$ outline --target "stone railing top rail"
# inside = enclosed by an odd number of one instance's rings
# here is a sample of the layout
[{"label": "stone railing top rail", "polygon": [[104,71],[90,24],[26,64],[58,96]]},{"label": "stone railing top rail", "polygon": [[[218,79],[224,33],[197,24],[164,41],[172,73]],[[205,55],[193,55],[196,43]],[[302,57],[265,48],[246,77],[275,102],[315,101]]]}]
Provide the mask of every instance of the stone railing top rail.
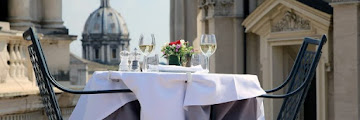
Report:
[{"label": "stone railing top rail", "polygon": [[[7,87],[9,88],[7,88],[3,86],[9,86],[5,84],[0,84],[0,87],[3,87],[5,88],[0,88],[0,99],[8,98],[12,98],[23,97],[31,95],[37,95],[39,94],[39,90],[37,86],[31,85],[33,86],[27,86],[27,88],[25,88],[22,86],[18,86],[12,85],[12,88]],[[54,88],[54,92],[57,93],[62,93],[62,91],[58,89]]]}]

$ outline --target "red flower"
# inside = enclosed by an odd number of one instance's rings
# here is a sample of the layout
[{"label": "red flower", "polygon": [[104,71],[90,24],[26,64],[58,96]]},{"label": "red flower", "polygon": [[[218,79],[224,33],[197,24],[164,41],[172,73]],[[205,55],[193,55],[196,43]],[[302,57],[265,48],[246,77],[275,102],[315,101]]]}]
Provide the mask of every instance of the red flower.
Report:
[{"label": "red flower", "polygon": [[170,42],[169,45],[176,45],[181,44],[180,40],[178,40],[174,42]]}]

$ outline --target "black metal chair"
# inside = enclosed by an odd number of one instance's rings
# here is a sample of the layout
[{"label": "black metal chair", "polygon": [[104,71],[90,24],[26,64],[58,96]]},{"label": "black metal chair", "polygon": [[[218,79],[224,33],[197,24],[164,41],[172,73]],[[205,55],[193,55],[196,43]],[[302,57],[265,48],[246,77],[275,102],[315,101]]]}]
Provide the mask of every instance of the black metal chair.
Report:
[{"label": "black metal chair", "polygon": [[64,87],[55,80],[49,71],[47,65],[45,57],[43,53],[42,48],[40,43],[36,32],[34,28],[29,28],[28,30],[24,32],[23,37],[26,40],[31,40],[32,44],[28,46],[28,50],[30,55],[30,58],[36,78],[37,84],[39,88],[40,92],[40,95],[45,108],[45,110],[49,120],[62,120],[63,118],[62,119],[60,108],[53,89],[52,86],[54,86],[62,91],[74,94],[92,94],[113,93],[125,93],[132,92],[132,91],[128,89],[106,90],[85,91],[73,90]]},{"label": "black metal chair", "polygon": [[[287,78],[282,84],[275,88],[265,92],[270,93],[275,92],[283,88],[288,85],[287,93],[279,95],[273,95],[269,94],[263,95],[260,97],[269,98],[284,98],[280,111],[278,115],[277,120],[295,120],[300,109],[305,100],[308,91],[312,80],[316,70],[322,51],[321,51],[324,44],[326,43],[327,39],[324,34],[320,40],[310,38],[305,38],[296,59],[289,76]],[[318,45],[316,51],[307,50],[309,45]]]}]

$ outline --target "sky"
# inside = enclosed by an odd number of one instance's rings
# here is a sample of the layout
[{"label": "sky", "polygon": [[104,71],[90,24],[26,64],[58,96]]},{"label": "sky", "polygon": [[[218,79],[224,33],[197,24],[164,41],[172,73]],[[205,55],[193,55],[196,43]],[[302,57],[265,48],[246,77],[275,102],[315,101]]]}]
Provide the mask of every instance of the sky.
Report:
[{"label": "sky", "polygon": [[[170,28],[169,24],[170,6],[170,0],[110,0],[110,6],[119,12],[125,20],[130,34],[130,50],[132,51],[138,44],[138,39],[141,34],[148,36],[154,33],[156,40],[156,48],[150,56],[152,56],[156,53],[161,56],[160,48],[165,42],[169,42],[170,34],[169,30]],[[81,41],[82,37],[81,35],[86,21],[89,15],[94,11],[100,6],[100,0],[63,0],[62,8],[62,12],[64,24],[69,30],[69,34],[78,36],[77,40],[73,41],[70,45],[70,52],[78,56],[82,56],[82,48]],[[166,59],[160,58],[160,61],[164,61]]]}]

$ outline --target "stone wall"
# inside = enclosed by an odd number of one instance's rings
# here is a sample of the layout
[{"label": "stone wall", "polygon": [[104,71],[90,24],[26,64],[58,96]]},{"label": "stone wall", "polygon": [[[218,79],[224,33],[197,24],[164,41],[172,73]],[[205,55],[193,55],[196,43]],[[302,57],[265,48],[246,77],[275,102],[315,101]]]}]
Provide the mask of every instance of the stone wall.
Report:
[{"label": "stone wall", "polygon": [[[43,107],[43,105],[39,95],[38,91],[33,91],[31,94],[29,91],[27,95],[17,95],[9,93],[5,95],[4,94],[0,94],[0,108],[8,108],[6,109],[0,109],[0,120],[47,120],[47,117]],[[79,95],[75,95],[66,93],[62,93],[58,91],[57,96],[63,118],[66,120],[69,118],[79,98]]]},{"label": "stone wall", "polygon": [[359,52],[360,46],[359,42],[360,38],[359,30],[360,26],[360,8],[359,6],[360,2],[357,0],[333,0],[336,1],[331,4],[334,9],[334,15],[333,19],[334,23],[334,40],[333,45],[334,53],[334,80],[331,87],[333,91],[332,90],[331,102],[330,104],[332,108],[329,111],[330,120],[349,120],[360,119],[360,102],[359,104],[360,96],[359,88],[360,82],[359,83],[360,77],[360,63],[359,65],[360,56]]}]

